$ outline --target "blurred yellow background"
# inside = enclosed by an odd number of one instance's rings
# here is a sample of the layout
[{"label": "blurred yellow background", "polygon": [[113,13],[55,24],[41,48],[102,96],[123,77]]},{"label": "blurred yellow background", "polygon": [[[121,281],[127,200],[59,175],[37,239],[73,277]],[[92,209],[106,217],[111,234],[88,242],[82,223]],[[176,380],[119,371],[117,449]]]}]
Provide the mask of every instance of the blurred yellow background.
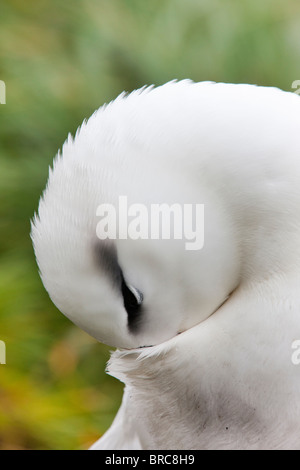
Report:
[{"label": "blurred yellow background", "polygon": [[99,344],[68,321],[52,304],[40,281],[30,239],[30,219],[37,208],[39,197],[46,183],[48,170],[54,156],[70,132],[74,134],[77,127],[101,105],[113,99],[123,90],[130,91],[145,84],[161,84],[173,78],[253,83],[291,90],[292,81],[300,79],[300,8],[299,0],[226,0],[67,0],[63,2],[56,0],[0,0],[0,79],[6,83],[6,104],[0,104],[0,222],[1,226],[0,261],[0,339],[6,343],[7,365],[0,365],[0,449],[86,449],[108,428],[120,404],[123,385],[103,372],[111,349]]}]

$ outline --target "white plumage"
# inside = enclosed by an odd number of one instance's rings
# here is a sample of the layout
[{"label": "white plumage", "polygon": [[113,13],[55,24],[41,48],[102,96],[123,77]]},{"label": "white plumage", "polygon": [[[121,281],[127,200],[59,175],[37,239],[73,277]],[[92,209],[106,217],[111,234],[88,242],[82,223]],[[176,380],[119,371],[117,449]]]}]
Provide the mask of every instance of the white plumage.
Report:
[{"label": "white plumage", "polygon": [[[300,265],[300,100],[297,95],[273,88],[205,82],[169,82],[158,88],[145,88],[127,95],[123,94],[110,104],[99,109],[78,131],[74,140],[70,137],[57,157],[32,228],[32,238],[43,283],[56,306],[75,323],[99,340],[118,348],[109,362],[109,372],[126,384],[123,403],[110,430],[92,447],[114,449],[225,449],[300,448],[300,368],[291,362],[292,342],[300,337],[299,269]],[[202,203],[205,208],[205,242],[202,250],[185,251],[183,240],[127,240],[101,241],[96,237],[97,205],[104,203],[116,204],[119,195],[127,195],[129,203]],[[132,317],[124,299],[128,294],[129,285],[143,294],[142,308]]]}]

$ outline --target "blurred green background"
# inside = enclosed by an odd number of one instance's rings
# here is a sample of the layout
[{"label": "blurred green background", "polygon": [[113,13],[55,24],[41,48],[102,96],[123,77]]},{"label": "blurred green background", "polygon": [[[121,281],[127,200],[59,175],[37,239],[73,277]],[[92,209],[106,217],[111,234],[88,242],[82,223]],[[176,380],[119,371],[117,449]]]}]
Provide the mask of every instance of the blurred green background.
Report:
[{"label": "blurred green background", "polygon": [[173,78],[253,83],[280,87],[290,91],[293,80],[300,79],[300,6],[298,0],[221,0],[67,0],[63,2],[56,0],[0,0],[0,79],[6,83],[6,104],[0,104],[0,218],[1,230],[0,259],[0,339],[7,343],[7,365],[0,365],[0,449],[86,449],[108,428],[120,404],[123,386],[104,372],[110,348],[99,344],[72,324],[52,305],[39,278],[30,240],[30,219],[37,208],[39,197],[46,183],[49,164],[70,131],[73,135],[80,123],[102,104],[113,99],[123,90],[130,91],[145,84],[161,84]]}]

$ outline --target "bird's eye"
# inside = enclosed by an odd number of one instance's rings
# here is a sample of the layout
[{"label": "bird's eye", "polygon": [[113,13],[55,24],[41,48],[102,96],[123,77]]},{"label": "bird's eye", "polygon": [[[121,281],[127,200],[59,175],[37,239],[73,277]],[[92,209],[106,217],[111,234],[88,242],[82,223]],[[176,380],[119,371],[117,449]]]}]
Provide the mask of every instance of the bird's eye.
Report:
[{"label": "bird's eye", "polygon": [[128,325],[131,330],[135,327],[140,313],[143,300],[143,294],[139,290],[132,286],[127,285],[122,274],[122,280],[121,289],[123,298],[124,306],[127,312],[128,316]]}]

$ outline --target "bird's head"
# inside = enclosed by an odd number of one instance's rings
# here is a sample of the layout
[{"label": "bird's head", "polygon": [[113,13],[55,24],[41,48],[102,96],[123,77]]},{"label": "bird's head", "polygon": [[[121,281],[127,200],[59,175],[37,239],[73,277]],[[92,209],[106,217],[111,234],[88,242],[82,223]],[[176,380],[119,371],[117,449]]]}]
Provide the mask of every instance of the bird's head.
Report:
[{"label": "bird's head", "polygon": [[173,152],[177,152],[181,137],[172,133],[166,138],[168,128],[161,134],[155,135],[155,122],[159,116],[139,115],[139,106],[143,108],[142,97],[151,95],[152,91],[131,97],[122,97],[107,107],[101,109],[81,127],[74,140],[69,138],[54,163],[46,189],[41,199],[38,212],[32,224],[32,238],[42,281],[55,305],[71,320],[98,340],[115,347],[133,348],[158,344],[206,319],[222,304],[238,283],[239,263],[238,245],[233,224],[221,200],[215,197],[214,188],[205,183],[204,175],[196,175],[187,158],[186,167],[171,161]]}]

